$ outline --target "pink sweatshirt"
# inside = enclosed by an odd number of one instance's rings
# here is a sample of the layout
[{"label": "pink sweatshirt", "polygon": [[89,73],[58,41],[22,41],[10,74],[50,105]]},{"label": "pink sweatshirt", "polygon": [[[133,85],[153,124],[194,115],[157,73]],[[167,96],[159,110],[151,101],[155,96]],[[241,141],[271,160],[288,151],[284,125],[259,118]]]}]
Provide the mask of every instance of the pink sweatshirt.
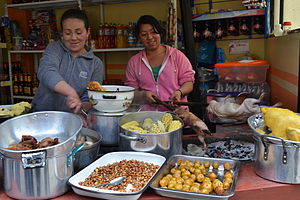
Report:
[{"label": "pink sweatshirt", "polygon": [[[155,81],[152,71],[151,67],[148,63],[145,50],[140,51],[139,53],[135,55],[129,60],[126,71],[126,78],[125,85],[131,86],[135,88],[154,92],[161,100],[166,101],[170,100],[169,97],[186,82],[194,81],[194,75],[195,73],[192,68],[191,64],[185,55],[180,51],[175,48],[165,45],[163,45],[167,48],[165,57],[158,76],[157,81]],[[187,97],[183,97],[181,101],[187,101]]]}]

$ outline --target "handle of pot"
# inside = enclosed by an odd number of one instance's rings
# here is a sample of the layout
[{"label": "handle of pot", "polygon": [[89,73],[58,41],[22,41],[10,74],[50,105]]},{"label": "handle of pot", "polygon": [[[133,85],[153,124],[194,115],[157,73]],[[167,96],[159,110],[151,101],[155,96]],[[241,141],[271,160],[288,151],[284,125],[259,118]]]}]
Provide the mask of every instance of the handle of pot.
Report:
[{"label": "handle of pot", "polygon": [[27,153],[22,153],[22,160],[21,158],[23,168],[25,169],[30,168],[44,167],[46,162],[46,151],[39,151],[41,152]]},{"label": "handle of pot", "polygon": [[71,163],[71,159],[73,159],[73,158],[77,152],[81,150],[84,146],[84,144],[80,144],[80,145],[76,147],[72,150],[71,154],[67,155],[67,168],[70,168]]},{"label": "handle of pot", "polygon": [[134,141],[138,141],[144,144],[147,143],[147,139],[143,137],[131,136],[129,136],[123,133],[119,133],[120,136],[128,140]]},{"label": "handle of pot", "polygon": [[114,96],[102,95],[102,98],[105,99],[116,99],[117,98],[116,95]]},{"label": "handle of pot", "polygon": [[268,145],[269,143],[273,143],[274,144],[270,139],[275,139],[280,141],[282,145],[283,149],[282,162],[283,164],[287,164],[287,153],[286,146],[289,144],[293,144],[291,143],[285,142],[283,139],[278,137],[266,135],[262,135],[261,138],[261,140],[265,148],[264,153],[264,159],[267,160],[268,158]]}]

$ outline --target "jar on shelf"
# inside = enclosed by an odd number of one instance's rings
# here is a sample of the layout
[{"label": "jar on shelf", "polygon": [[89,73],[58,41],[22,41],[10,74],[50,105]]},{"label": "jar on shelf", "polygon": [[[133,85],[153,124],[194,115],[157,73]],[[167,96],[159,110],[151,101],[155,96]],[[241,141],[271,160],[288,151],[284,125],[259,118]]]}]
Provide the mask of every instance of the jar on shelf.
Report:
[{"label": "jar on shelf", "polygon": [[118,24],[117,26],[116,24],[116,38],[115,45],[116,43],[116,48],[123,48],[124,46],[124,38],[123,34],[122,25]]},{"label": "jar on shelf", "polygon": [[287,21],[283,23],[283,35],[288,35],[288,34],[291,30],[292,22],[288,21]]},{"label": "jar on shelf", "polygon": [[104,25],[102,24],[99,25],[98,36],[98,47],[99,49],[103,49],[104,47]]}]

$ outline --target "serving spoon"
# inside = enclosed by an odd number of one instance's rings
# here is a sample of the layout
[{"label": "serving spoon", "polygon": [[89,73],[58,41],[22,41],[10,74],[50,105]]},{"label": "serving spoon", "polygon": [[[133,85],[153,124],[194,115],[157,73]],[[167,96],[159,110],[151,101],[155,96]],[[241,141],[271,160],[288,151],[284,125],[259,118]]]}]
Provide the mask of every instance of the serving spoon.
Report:
[{"label": "serving spoon", "polygon": [[97,184],[91,187],[96,187],[100,186],[105,185],[115,186],[121,183],[125,178],[124,176],[122,177],[118,177],[112,180],[108,183],[103,183]]}]

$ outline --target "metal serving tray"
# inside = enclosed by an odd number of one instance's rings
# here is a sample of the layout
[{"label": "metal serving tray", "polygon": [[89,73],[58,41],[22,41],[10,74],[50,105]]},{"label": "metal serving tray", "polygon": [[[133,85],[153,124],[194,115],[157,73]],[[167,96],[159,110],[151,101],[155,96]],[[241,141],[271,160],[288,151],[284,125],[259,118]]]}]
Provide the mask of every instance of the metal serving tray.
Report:
[{"label": "metal serving tray", "polygon": [[[163,156],[158,155],[150,153],[136,152],[114,152],[112,153],[108,153],[104,155],[82,170],[73,176],[69,179],[69,183],[76,194],[86,196],[97,198],[105,199],[120,200],[134,200],[139,198],[149,185],[154,177],[166,160]],[[121,192],[115,191],[96,188],[83,186],[79,185],[79,182],[84,181],[86,177],[87,177],[93,172],[95,168],[103,166],[124,160],[133,160],[148,162],[160,166],[160,167],[157,171],[148,182],[142,189],[136,192]]]},{"label": "metal serving tray", "polygon": [[[175,155],[171,157],[160,171],[158,175],[155,178],[150,187],[154,189],[157,194],[168,197],[187,199],[204,200],[220,200],[227,199],[234,195],[235,189],[237,182],[238,175],[240,167],[240,162],[235,160],[228,159],[212,158],[192,156],[179,155]],[[183,191],[178,190],[166,189],[160,187],[159,182],[162,177],[169,173],[170,169],[173,168],[178,160],[184,160],[206,162],[211,162],[209,163],[217,162],[219,165],[217,177],[224,175],[224,169],[223,164],[226,162],[230,163],[232,167],[231,171],[233,172],[233,182],[231,188],[226,191],[224,195],[210,194],[199,193]],[[210,172],[213,170],[211,165],[208,171]]]}]

